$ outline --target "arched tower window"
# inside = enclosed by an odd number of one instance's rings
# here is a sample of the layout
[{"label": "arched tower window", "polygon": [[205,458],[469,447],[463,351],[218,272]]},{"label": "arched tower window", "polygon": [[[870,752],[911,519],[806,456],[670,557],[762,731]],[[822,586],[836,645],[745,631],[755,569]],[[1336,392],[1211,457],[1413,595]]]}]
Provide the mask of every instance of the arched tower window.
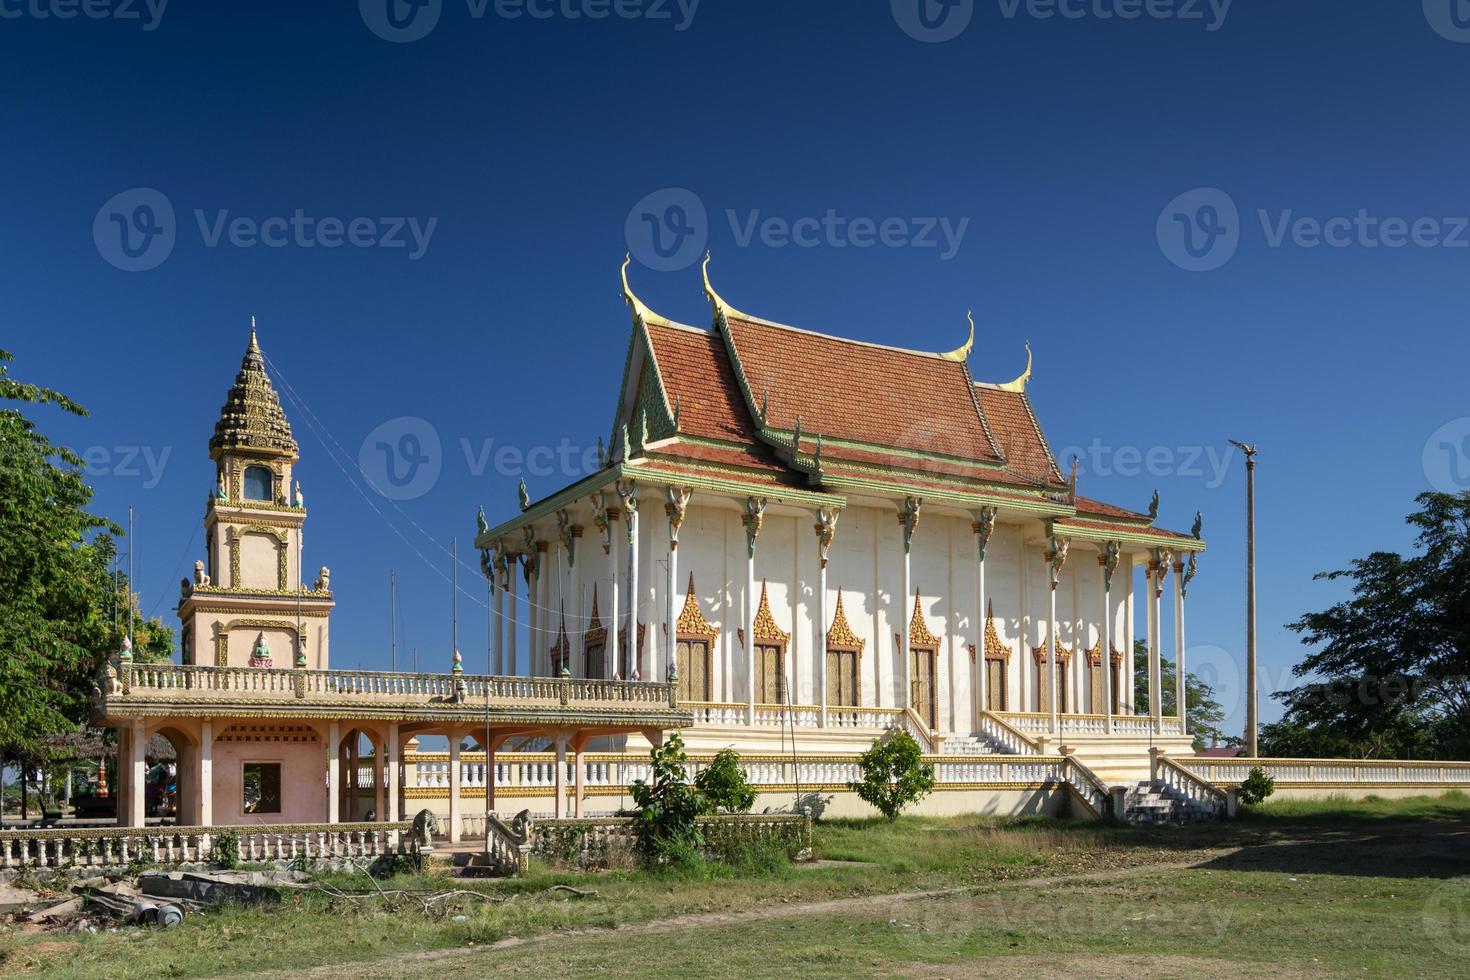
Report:
[{"label": "arched tower window", "polygon": [[272,502],[274,499],[274,479],[272,471],[268,467],[260,466],[250,466],[245,469],[243,479],[243,496],[248,500]]}]

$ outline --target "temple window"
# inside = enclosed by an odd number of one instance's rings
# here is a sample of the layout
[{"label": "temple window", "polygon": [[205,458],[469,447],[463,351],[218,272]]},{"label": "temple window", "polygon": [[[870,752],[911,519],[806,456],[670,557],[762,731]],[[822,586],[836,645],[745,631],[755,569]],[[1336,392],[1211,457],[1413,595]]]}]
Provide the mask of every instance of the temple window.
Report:
[{"label": "temple window", "polygon": [[268,467],[258,466],[250,466],[245,469],[243,477],[243,496],[248,500],[270,502],[274,500],[274,477],[272,472]]},{"label": "temple window", "polygon": [[245,814],[278,814],[282,812],[281,797],[281,765],[277,763],[245,763],[243,769],[242,789]]},{"label": "temple window", "polygon": [[707,637],[684,636],[679,638],[676,650],[678,678],[678,701],[683,702],[707,702],[712,699],[710,641]]},{"label": "temple window", "polygon": [[932,730],[937,729],[937,650],[933,648],[911,647],[911,707],[928,726]]},{"label": "temple window", "polygon": [[757,644],[756,648],[754,701],[758,704],[776,705],[786,703],[784,697],[784,647],[770,644]]},{"label": "temple window", "polygon": [[857,664],[859,655],[855,649],[840,649],[829,647],[827,654],[827,702],[829,706],[855,707],[859,705],[858,676]]}]

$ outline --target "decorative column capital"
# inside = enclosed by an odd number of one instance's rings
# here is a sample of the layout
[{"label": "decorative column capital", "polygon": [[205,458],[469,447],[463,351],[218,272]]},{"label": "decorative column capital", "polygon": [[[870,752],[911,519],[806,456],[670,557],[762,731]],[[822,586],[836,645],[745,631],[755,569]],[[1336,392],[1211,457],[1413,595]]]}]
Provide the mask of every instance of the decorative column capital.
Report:
[{"label": "decorative column capital", "polygon": [[1156,599],[1161,597],[1164,589],[1164,583],[1170,569],[1171,552],[1162,548],[1155,548],[1148,564],[1150,577],[1154,584],[1154,594]]},{"label": "decorative column capital", "polygon": [[977,536],[979,560],[985,560],[988,543],[994,531],[998,514],[998,506],[984,506],[978,511],[977,520],[972,523],[972,530]]},{"label": "decorative column capital", "polygon": [[1067,559],[1070,545],[1070,539],[1055,535],[1050,538],[1049,550],[1044,554],[1048,563],[1050,587],[1053,592],[1057,590],[1061,573]]},{"label": "decorative column capital", "polygon": [[688,502],[692,496],[693,488],[668,486],[666,490],[665,512],[669,521],[670,545],[671,550],[678,550],[678,537],[684,523]]},{"label": "decorative column capital", "polygon": [[742,524],[745,529],[747,539],[748,557],[754,559],[757,539],[763,524],[763,516],[768,505],[768,498],[764,497],[748,496],[746,503],[746,511],[742,518]]},{"label": "decorative column capital", "polygon": [[620,481],[615,484],[615,488],[623,505],[623,509],[627,516],[626,527],[627,538],[630,546],[635,543],[636,529],[636,522],[638,514],[639,503],[636,480]]},{"label": "decorative column capital", "polygon": [[836,526],[841,512],[838,507],[821,507],[818,511],[818,520],[814,527],[818,543],[821,567],[825,569],[828,565],[830,547],[835,537]]},{"label": "decorative column capital", "polygon": [[922,496],[908,495],[899,511],[897,518],[903,529],[904,551],[906,555],[911,552],[912,539],[918,525],[923,502]]},{"label": "decorative column capital", "polygon": [[1197,573],[1198,566],[1197,561],[1197,553],[1191,551],[1181,579],[1181,596],[1186,597],[1191,582]]},{"label": "decorative column capital", "polygon": [[1105,592],[1110,592],[1113,577],[1120,562],[1121,554],[1121,543],[1117,541],[1107,541],[1103,547],[1103,551],[1098,558],[1099,563],[1104,569]]}]

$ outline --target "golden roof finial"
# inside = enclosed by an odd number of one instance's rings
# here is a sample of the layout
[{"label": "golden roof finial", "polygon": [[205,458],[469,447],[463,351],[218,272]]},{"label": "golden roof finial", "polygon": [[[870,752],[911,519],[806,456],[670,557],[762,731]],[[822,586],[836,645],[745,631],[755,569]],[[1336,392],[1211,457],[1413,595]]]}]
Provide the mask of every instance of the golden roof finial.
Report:
[{"label": "golden roof finial", "polygon": [[1013,381],[996,386],[999,390],[1018,393],[1023,393],[1026,389],[1032,374],[1033,361],[1032,352],[1028,340],[1025,344],[1027,355],[1027,366],[1024,372]]},{"label": "golden roof finial", "polygon": [[627,252],[621,268],[622,286],[624,298],[630,307],[635,319],[641,319],[645,324],[651,322],[659,323],[664,322],[662,318],[649,309],[631,290],[628,277],[628,268],[631,263],[631,254]]},{"label": "golden roof finial", "polygon": [[250,320],[251,326],[250,339],[248,349],[252,349],[259,350],[256,331],[256,319],[254,315],[251,315]]},{"label": "golden roof finial", "polygon": [[702,265],[703,284],[706,295],[711,302],[717,313],[723,313],[727,316],[734,315],[742,317],[746,316],[726,302],[716,291],[712,285],[708,271],[711,260],[711,253],[707,250]]},{"label": "golden roof finial", "polygon": [[965,344],[955,350],[939,355],[944,359],[957,362],[965,362],[973,349],[975,334],[975,325],[973,320],[972,311],[967,311],[967,319],[969,323],[969,336]]}]

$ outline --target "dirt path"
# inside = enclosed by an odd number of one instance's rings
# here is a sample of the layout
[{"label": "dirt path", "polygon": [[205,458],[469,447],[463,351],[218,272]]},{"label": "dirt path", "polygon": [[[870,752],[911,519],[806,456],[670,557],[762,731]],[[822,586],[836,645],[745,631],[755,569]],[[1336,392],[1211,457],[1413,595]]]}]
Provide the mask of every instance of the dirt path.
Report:
[{"label": "dirt path", "polygon": [[[1199,866],[1202,860],[1228,856],[1234,849],[1198,852],[1187,862],[1163,863],[989,883],[825,900],[818,902],[761,906],[742,910],[685,914],[668,918],[619,925],[613,928],[591,928],[551,932],[529,937],[511,937],[484,946],[434,950],[392,955],[381,959],[322,966],[308,970],[270,971],[247,974],[262,980],[282,980],[286,978],[397,977],[435,963],[439,969],[453,969],[467,959],[493,957],[496,952],[538,946],[554,946],[684,930],[735,925],[811,915],[850,913],[872,913],[917,901],[1091,882],[1122,880]],[[1258,974],[1222,973],[1217,968],[1204,971],[1232,977]]]}]

